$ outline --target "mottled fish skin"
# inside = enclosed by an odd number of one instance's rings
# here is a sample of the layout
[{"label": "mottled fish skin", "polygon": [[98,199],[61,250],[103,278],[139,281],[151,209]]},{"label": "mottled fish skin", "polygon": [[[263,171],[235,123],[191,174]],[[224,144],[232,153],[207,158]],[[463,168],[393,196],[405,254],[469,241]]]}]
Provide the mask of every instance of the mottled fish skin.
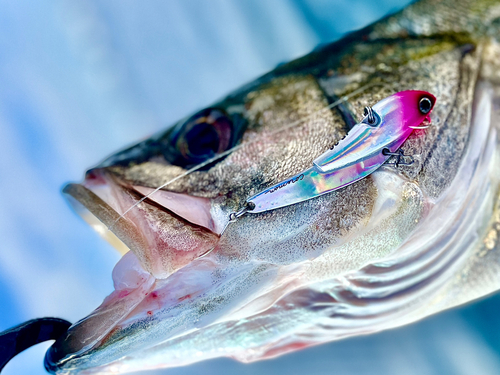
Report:
[{"label": "mottled fish skin", "polygon": [[[91,171],[82,186],[70,185],[65,191],[115,232],[107,237],[134,253],[116,267],[116,291],[96,313],[78,323],[48,352],[48,368],[55,373],[127,372],[150,368],[178,366],[209,358],[227,356],[246,362],[268,358],[331,340],[401,326],[500,289],[500,195],[500,1],[425,1],[415,3],[405,10],[297,60],[283,65],[212,106],[240,116],[245,125],[238,150],[208,168],[192,173],[165,187],[165,191],[209,199],[214,229],[202,229],[164,208],[151,197],[120,220],[115,210],[125,211],[124,202],[136,201],[141,195],[135,187],[154,189],[186,171],[165,161],[162,149],[168,131],[120,152]],[[216,236],[226,224],[229,213],[240,209],[247,198],[311,166],[312,161],[340,140],[360,117],[362,109],[402,90],[426,90],[437,97],[429,129],[414,131],[402,148],[416,163],[398,168],[384,167],[362,180],[333,193],[267,213],[246,216],[231,224],[220,239]],[[163,253],[150,243],[163,244],[161,239],[147,237],[140,229],[146,227],[161,235],[173,230],[197,238],[202,234],[218,245],[203,257],[203,246],[171,268],[172,252]],[[120,273],[129,263],[137,270],[144,268],[157,278],[136,272],[137,285],[120,286]],[[364,86],[364,90],[330,111],[324,107]],[[90,180],[114,181],[114,189],[101,189]],[[274,131],[299,120],[303,123],[277,135]],[[134,300],[139,289],[146,287],[143,300]],[[110,310],[106,307],[128,305],[128,310]],[[112,321],[101,334],[103,320]],[[112,298],[130,298],[118,305]]]}]

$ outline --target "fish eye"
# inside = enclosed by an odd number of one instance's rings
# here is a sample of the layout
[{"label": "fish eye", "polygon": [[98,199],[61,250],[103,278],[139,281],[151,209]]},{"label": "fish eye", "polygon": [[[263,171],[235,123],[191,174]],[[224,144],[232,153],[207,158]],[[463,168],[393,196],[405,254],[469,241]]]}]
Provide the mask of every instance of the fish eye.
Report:
[{"label": "fish eye", "polygon": [[165,154],[166,159],[172,163],[184,167],[190,165],[194,165],[205,161],[230,148],[233,131],[233,123],[226,113],[222,109],[214,108],[208,108],[200,111],[186,120],[180,123],[174,128],[169,141],[171,147],[166,150],[169,154]]},{"label": "fish eye", "polygon": [[432,108],[432,101],[427,97],[422,97],[419,102],[419,110],[422,114],[426,114],[429,113]]}]

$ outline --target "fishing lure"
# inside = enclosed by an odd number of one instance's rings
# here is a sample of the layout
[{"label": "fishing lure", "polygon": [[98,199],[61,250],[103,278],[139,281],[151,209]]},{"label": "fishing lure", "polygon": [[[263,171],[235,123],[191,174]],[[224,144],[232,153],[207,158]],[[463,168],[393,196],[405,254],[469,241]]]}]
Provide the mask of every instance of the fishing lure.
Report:
[{"label": "fishing lure", "polygon": [[247,199],[244,208],[237,212],[231,213],[229,218],[231,223],[247,213],[260,213],[295,204],[338,190],[366,177],[375,171],[386,162],[392,156],[396,156],[397,160],[394,164],[404,164],[400,161],[406,155],[399,149],[414,129],[426,129],[430,121],[430,113],[434,106],[436,99],[432,94],[424,91],[409,90],[396,93],[378,102],[372,107],[366,107],[363,120],[352,128],[345,137],[335,147],[321,155],[313,161],[312,167],[271,187]]}]

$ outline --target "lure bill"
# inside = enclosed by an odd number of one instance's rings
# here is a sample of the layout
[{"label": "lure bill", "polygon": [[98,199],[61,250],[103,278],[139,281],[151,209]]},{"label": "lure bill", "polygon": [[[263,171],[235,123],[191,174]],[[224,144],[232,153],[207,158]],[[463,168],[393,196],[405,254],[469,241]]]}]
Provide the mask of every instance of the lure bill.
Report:
[{"label": "lure bill", "polygon": [[246,212],[253,213],[259,213],[291,205],[329,193],[347,186],[366,177],[375,171],[387,161],[402,145],[414,129],[426,128],[420,124],[430,120],[429,116],[437,98],[425,91],[408,90],[396,93],[382,100],[366,111],[366,115],[362,122],[354,126],[343,140],[338,143],[333,149],[326,152],[314,160],[312,167],[255,195],[248,199]]}]

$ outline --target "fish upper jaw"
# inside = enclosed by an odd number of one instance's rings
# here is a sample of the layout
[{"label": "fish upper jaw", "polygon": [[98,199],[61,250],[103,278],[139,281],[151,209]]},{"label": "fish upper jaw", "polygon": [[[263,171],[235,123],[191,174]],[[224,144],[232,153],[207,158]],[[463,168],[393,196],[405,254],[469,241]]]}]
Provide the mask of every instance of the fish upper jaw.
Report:
[{"label": "fish upper jaw", "polygon": [[[162,191],[157,192],[138,204],[140,199],[153,191],[151,188],[129,185],[119,180],[103,167],[88,172],[83,184],[69,184],[63,190],[69,202],[80,215],[123,254],[129,250],[133,251],[142,264],[143,268],[159,279],[165,278],[194,259],[212,250],[218,242],[220,237],[210,211],[211,203],[210,199],[191,196],[184,194]],[[125,214],[124,213],[137,202],[136,207]]]}]

